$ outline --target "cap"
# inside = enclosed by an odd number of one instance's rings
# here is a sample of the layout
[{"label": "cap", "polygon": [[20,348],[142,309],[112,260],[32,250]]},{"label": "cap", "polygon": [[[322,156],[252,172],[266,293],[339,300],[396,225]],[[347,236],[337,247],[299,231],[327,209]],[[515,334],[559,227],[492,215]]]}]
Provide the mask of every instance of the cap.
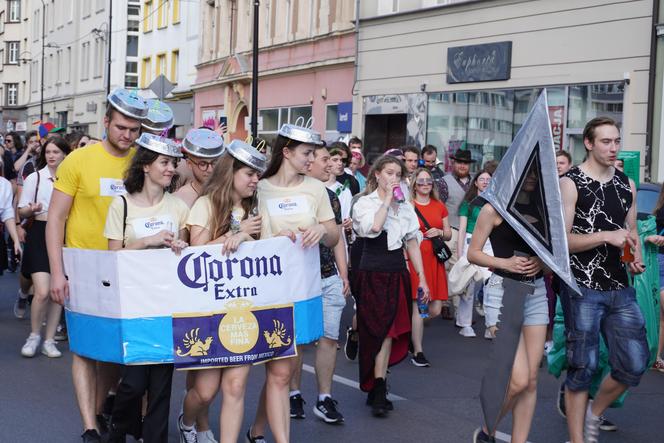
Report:
[{"label": "cap", "polygon": [[122,88],[118,88],[108,95],[108,102],[117,110],[128,117],[139,120],[146,118],[148,114],[148,107],[144,99],[139,96],[136,92],[130,92]]},{"label": "cap", "polygon": [[227,146],[228,153],[236,159],[250,167],[258,171],[262,174],[267,168],[267,158],[255,148],[246,142],[239,140],[234,140]]},{"label": "cap", "polygon": [[283,124],[277,134],[302,143],[324,146],[325,142],[321,139],[321,134],[311,129],[291,124]]},{"label": "cap", "polygon": [[191,129],[186,135],[183,141],[182,147],[184,152],[200,158],[216,158],[222,155],[225,149],[224,147],[223,138],[217,133],[209,129],[202,128],[198,129]]},{"label": "cap", "polygon": [[142,122],[142,126],[147,130],[160,132],[169,129],[173,124],[173,118],[174,120],[173,112],[170,106],[160,100],[154,99],[149,99],[146,101],[148,108],[148,113],[146,118]]},{"label": "cap", "polygon": [[180,158],[184,155],[181,152],[180,145],[173,140],[148,133],[144,133],[136,140],[136,144],[144,148],[160,154],[172,157]]}]

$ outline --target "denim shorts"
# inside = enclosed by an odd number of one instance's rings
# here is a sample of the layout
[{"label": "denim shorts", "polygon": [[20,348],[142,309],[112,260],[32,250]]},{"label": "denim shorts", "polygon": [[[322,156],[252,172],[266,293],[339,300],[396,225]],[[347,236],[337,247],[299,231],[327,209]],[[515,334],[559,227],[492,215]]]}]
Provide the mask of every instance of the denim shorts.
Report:
[{"label": "denim shorts", "polygon": [[333,340],[338,340],[339,336],[341,316],[346,303],[346,300],[343,294],[343,283],[341,279],[337,274],[323,279],[322,280],[323,323],[324,337]]},{"label": "denim shorts", "polygon": [[[527,296],[524,306],[524,326],[546,325],[549,323],[548,304],[545,284],[543,278],[539,278],[535,280],[535,290],[533,294]],[[503,277],[493,273],[484,286],[484,300],[485,322],[488,327],[495,326],[499,321],[499,317],[502,306],[502,300],[504,292],[503,285]]]},{"label": "denim shorts", "polygon": [[560,298],[564,315],[568,367],[566,385],[571,391],[584,391],[590,388],[593,375],[598,370],[599,356],[599,336],[602,335],[607,345],[612,377],[619,382],[632,387],[638,385],[642,374],[646,371],[649,358],[649,350],[647,342],[644,318],[636,300],[635,290],[631,287],[610,291],[599,291],[581,287],[581,296],[564,285],[561,285]]},{"label": "denim shorts", "polygon": [[664,254],[658,254],[657,256],[659,267],[659,278],[660,290],[664,288]]}]

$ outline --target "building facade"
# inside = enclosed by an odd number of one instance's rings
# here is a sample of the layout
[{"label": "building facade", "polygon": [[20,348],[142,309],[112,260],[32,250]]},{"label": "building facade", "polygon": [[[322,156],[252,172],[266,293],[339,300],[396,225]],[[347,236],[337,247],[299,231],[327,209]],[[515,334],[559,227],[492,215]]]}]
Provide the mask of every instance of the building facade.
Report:
[{"label": "building facade", "polygon": [[194,123],[193,114],[193,92],[191,88],[196,79],[196,66],[199,49],[199,5],[196,1],[163,0],[143,1],[138,60],[140,64],[138,78],[141,95],[146,98],[156,98],[155,93],[149,89],[150,84],[162,74],[174,85],[172,92],[165,97],[165,101],[172,107],[174,114],[175,136],[180,139]]},{"label": "building facade", "polygon": [[569,150],[577,164],[585,156],[581,129],[594,116],[609,115],[622,124],[623,150],[632,151],[640,157],[641,177],[648,176],[650,151],[646,146],[647,111],[653,0],[631,0],[609,3],[598,0],[521,1],[499,0],[413,0],[405,1],[363,0],[361,4],[358,49],[357,95],[354,101],[354,128],[364,136],[369,157],[375,157],[389,147],[410,144],[420,147],[428,143],[438,147],[439,158],[461,147],[469,149],[478,163],[501,158],[542,89],[547,88],[550,119],[556,148]]},{"label": "building facade", "polygon": [[[291,1],[270,0],[260,2],[259,29],[258,134],[270,143],[283,123],[308,122],[329,140],[350,132],[355,50],[355,0],[321,0]],[[244,138],[248,135],[251,101],[253,24],[253,0],[202,0],[200,4],[200,18],[201,40],[196,82],[194,86],[196,126],[216,127],[221,123],[226,124],[231,137]]]},{"label": "building facade", "polygon": [[21,132],[25,131],[27,126],[27,105],[29,101],[30,79],[29,74],[31,54],[29,50],[29,35],[30,27],[29,6],[30,0],[8,0],[0,2],[0,132],[15,130]]}]

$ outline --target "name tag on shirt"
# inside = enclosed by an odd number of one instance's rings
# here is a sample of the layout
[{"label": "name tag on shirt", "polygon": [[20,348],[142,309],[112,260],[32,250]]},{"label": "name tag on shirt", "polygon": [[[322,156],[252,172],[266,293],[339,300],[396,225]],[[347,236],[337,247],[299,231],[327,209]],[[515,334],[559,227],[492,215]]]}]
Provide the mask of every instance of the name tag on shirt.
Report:
[{"label": "name tag on shirt", "polygon": [[124,184],[121,179],[105,178],[100,178],[100,196],[114,197],[124,195],[126,192]]},{"label": "name tag on shirt", "polygon": [[157,216],[135,219],[130,222],[136,236],[136,238],[144,238],[155,234],[163,230],[165,230],[176,233],[174,227],[175,225],[172,218],[168,215]]},{"label": "name tag on shirt", "polygon": [[309,204],[305,196],[299,195],[301,196],[295,196],[284,198],[267,200],[268,213],[272,216],[284,216],[307,213],[310,212]]}]

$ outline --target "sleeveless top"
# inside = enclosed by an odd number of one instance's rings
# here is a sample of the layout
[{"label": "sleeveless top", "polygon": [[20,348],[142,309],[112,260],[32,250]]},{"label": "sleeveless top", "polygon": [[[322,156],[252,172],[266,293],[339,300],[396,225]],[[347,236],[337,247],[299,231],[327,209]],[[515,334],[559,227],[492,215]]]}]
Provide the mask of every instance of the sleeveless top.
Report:
[{"label": "sleeveless top", "polygon": [[[612,231],[624,228],[627,214],[632,204],[633,197],[628,177],[616,169],[612,179],[604,183],[595,180],[588,176],[578,167],[572,167],[565,176],[573,181],[577,190],[577,199],[572,229],[572,233],[579,234],[587,234],[604,231]],[[622,289],[628,286],[627,272],[624,265],[621,261],[622,250],[606,243],[591,250],[570,254],[570,263],[573,274],[579,286],[600,291],[608,291]]]},{"label": "sleeveless top", "polygon": [[[493,228],[490,237],[491,244],[494,256],[500,258],[510,258],[515,255],[515,252],[520,252],[532,256],[536,255],[532,249],[512,227],[507,221],[503,220],[501,224]],[[542,227],[543,222],[537,208],[533,205],[516,203],[515,208],[522,214],[531,216],[536,220],[532,225],[537,229]],[[497,268],[494,273],[500,276],[510,278],[516,280],[529,280],[542,277],[543,273],[542,271],[533,277],[528,277],[521,274],[515,274]]]},{"label": "sleeveless top", "polygon": [[459,226],[459,207],[464,197],[466,192],[458,182],[454,175],[450,173],[443,177],[444,180],[447,186],[448,196],[445,204],[448,209],[448,220],[451,227],[458,230]]}]

